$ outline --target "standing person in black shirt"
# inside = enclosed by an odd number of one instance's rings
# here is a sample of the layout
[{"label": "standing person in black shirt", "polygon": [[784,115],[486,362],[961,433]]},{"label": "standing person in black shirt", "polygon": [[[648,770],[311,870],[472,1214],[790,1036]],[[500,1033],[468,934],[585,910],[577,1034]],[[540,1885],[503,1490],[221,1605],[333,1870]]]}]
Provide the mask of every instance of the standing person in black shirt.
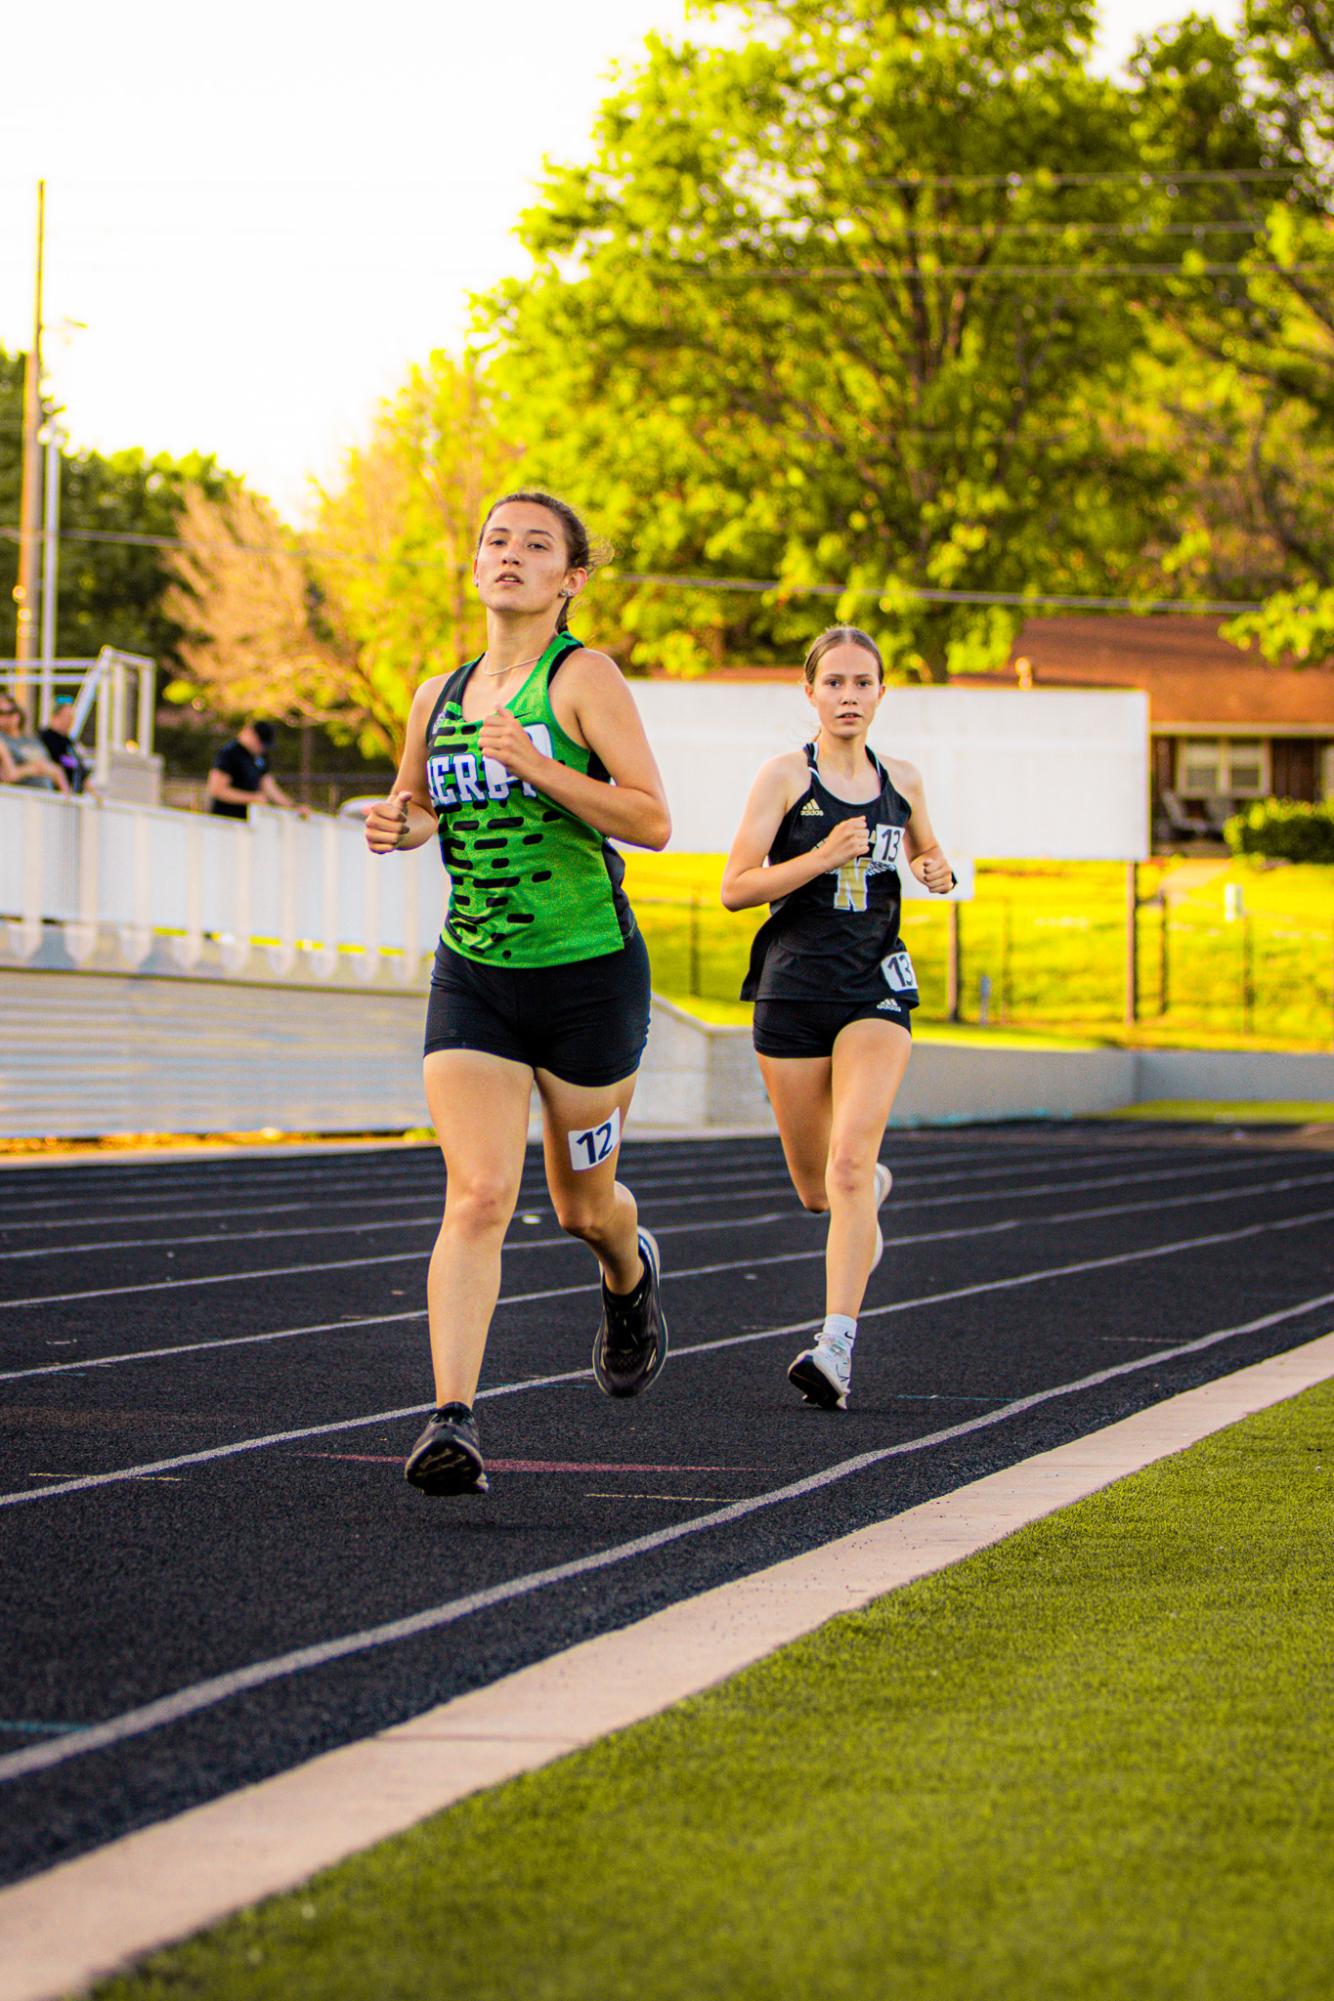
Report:
[{"label": "standing person in black shirt", "polygon": [[275,736],[273,723],[250,720],[217,754],[207,780],[210,814],[245,820],[251,804],[258,802],[295,810],[304,818],[308,809],[298,805],[282,788],[269,772],[269,755]]},{"label": "standing person in black shirt", "polygon": [[808,1401],[829,1409],[846,1407],[857,1321],[868,1279],[884,1248],[876,1213],[893,1179],[878,1152],[911,1049],[911,1011],[918,1003],[916,976],[899,932],[901,888],[896,865],[900,852],[928,891],[947,894],[956,879],[929,825],[920,773],[899,758],[883,762],[868,748],[867,733],[884,693],[882,660],[873,639],[855,627],[834,627],[816,640],[805,662],[805,691],[820,721],[814,741],[765,763],[754,783],[722,877],[722,901],[732,911],[770,903],[771,914],[756,936],[742,997],[755,1001],[753,1038],[794,1186],[805,1208],[830,1215],[826,1268],[826,1317],[816,1344],[796,1358],[787,1374]]}]

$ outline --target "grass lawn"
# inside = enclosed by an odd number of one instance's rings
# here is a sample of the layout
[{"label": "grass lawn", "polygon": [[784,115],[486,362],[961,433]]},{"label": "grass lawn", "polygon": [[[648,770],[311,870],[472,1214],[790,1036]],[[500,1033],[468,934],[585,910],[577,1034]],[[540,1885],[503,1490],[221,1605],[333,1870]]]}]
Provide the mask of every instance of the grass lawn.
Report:
[{"label": "grass lawn", "polygon": [[[1328,1048],[1334,1029],[1334,866],[1263,866],[1251,861],[1163,857],[1141,865],[1138,878],[1139,1022],[1125,1029],[1126,877],[1119,863],[979,862],[974,900],[959,907],[962,954],[961,1004],[965,1021],[996,1027],[1121,1043],[1264,1048]],[[734,1001],[762,911],[728,914],[717,901],[723,856],[629,853],[626,881],[649,945],[657,990],[714,1004]],[[903,933],[919,973],[923,1021],[946,1017],[947,913],[941,904],[912,901],[904,905]]]},{"label": "grass lawn", "polygon": [[1121,1119],[1132,1118],[1153,1120],[1208,1121],[1245,1124],[1266,1123],[1304,1125],[1334,1123],[1334,1102],[1183,1101],[1148,1101],[1098,1116]]},{"label": "grass lawn", "polygon": [[549,1768],[476,1798],[97,1990],[103,2001],[357,2001],[459,1992],[474,2001],[866,2001],[1327,2001],[1334,1988],[1334,1703],[1331,1688],[1334,1384],[1325,1384],[823,1630],[711,1692]]}]

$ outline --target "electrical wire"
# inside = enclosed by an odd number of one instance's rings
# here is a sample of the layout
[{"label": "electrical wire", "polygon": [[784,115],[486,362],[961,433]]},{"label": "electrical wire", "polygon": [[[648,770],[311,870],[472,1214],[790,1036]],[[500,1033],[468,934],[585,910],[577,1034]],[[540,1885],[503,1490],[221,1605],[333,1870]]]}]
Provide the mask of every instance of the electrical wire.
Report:
[{"label": "electrical wire", "polygon": [[1269,183],[1300,180],[1303,170],[1295,168],[1255,169],[1205,169],[1127,170],[1083,172],[1052,171],[1040,168],[1023,171],[988,175],[917,175],[893,177],[868,176],[865,184],[906,189],[941,187],[954,188],[1087,186],[1116,185],[1162,186],[1171,189],[1179,186]]},{"label": "electrical wire", "polygon": [[[950,590],[912,586],[893,578],[878,586],[827,584],[795,585],[776,578],[718,577],[627,571],[610,564],[600,572],[610,582],[680,590],[755,595],[776,593],[784,597],[850,597],[878,599],[897,591],[925,603],[1027,608],[1050,607],[1075,610],[1232,616],[1260,610],[1259,602],[1236,600],[1192,600],[1043,593]],[[59,540],[169,549],[189,547],[183,539],[118,531],[60,530]],[[304,548],[301,554],[321,560],[372,568],[381,568],[388,559]],[[261,556],[275,553],[269,546],[231,542],[232,549]],[[444,567],[422,559],[407,562],[394,558],[395,567],[423,569]],[[0,526],[0,538],[18,541],[19,529]],[[456,566],[461,575],[467,566]]]},{"label": "electrical wire", "polygon": [[650,267],[650,275],[661,277],[689,275],[717,284],[811,280],[822,283],[844,283],[872,279],[941,279],[945,278],[1014,279],[1088,277],[1092,278],[1163,277],[1185,282],[1237,275],[1282,275],[1334,271],[1334,263],[1303,261],[1290,264],[1238,262],[1205,262],[1189,267],[1174,263],[1100,263],[1090,260],[1076,263],[1048,264],[998,263],[962,265],[885,264],[854,266],[763,266],[728,272],[691,264]]}]

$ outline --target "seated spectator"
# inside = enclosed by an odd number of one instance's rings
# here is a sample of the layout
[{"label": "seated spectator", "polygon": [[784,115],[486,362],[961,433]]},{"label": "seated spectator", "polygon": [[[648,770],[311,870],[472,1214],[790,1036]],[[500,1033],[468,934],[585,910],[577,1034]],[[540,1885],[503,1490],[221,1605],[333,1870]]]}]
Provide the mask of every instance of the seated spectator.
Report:
[{"label": "seated spectator", "polygon": [[46,726],[40,732],[40,738],[48,754],[65,773],[71,792],[77,795],[91,790],[90,781],[92,768],[73,739],[74,705],[68,698],[56,703]]},{"label": "seated spectator", "polygon": [[276,733],[272,722],[251,719],[245,724],[235,737],[219,750],[207,780],[210,814],[246,819],[250,805],[259,802],[296,810],[303,819],[308,809],[298,805],[282,788],[269,771],[269,755]]},{"label": "seated spectator", "polygon": [[0,742],[4,747],[8,763],[13,767],[13,775],[5,782],[37,790],[70,793],[70,785],[62,768],[50,758],[41,739],[28,733],[26,715],[14,697],[6,690],[0,690]]}]

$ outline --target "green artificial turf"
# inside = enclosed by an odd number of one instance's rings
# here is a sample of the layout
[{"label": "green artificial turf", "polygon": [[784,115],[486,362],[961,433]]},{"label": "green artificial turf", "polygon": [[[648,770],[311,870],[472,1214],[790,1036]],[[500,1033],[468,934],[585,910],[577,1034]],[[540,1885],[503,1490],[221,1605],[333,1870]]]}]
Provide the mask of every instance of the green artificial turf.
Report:
[{"label": "green artificial turf", "polygon": [[255,2001],[466,1995],[470,2001],[823,2001],[828,1997],[950,2001],[1327,2001],[1334,1988],[1334,1509],[1334,1383],[1267,1412],[820,1632],[707,1694],[550,1768],[478,1797],[99,1989],[102,2001],[199,1996]]}]

